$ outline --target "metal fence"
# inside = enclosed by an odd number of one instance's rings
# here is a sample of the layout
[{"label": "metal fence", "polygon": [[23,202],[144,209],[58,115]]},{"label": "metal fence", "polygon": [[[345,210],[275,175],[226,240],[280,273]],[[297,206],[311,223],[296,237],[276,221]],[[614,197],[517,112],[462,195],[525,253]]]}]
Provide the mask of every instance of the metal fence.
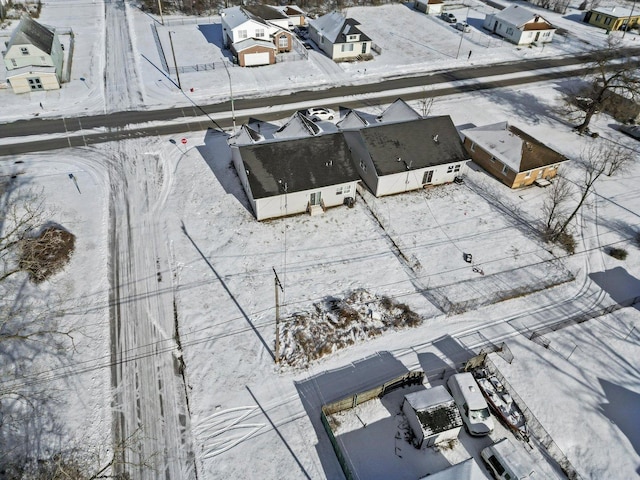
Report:
[{"label": "metal fence", "polygon": [[165,19],[162,24],[165,26],[188,25],[189,24],[220,24],[220,17],[186,17],[185,18],[171,19]]},{"label": "metal fence", "polygon": [[[188,73],[213,70],[216,68],[215,63],[199,64],[183,66],[179,66],[177,69],[179,73]],[[176,73],[176,68],[169,66],[168,69],[170,75]]]}]

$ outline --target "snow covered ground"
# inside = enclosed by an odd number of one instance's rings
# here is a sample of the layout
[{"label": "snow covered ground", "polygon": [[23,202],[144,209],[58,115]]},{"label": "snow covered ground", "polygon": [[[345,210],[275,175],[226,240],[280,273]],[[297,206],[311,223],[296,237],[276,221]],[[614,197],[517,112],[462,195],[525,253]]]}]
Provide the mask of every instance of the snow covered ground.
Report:
[{"label": "snow covered ground", "polygon": [[[109,233],[113,234],[109,211],[130,211],[131,257],[158,250],[163,258],[156,270],[155,258],[130,278],[137,291],[125,300],[138,308],[136,320],[153,326],[154,337],[141,335],[129,354],[153,352],[169,365],[179,355],[170,330],[163,330],[164,317],[144,302],[166,303],[168,294],[175,300],[190,417],[186,424],[198,478],[341,478],[342,473],[319,419],[320,406],[417,367],[431,375],[455,367],[488,342],[506,341],[516,360],[500,368],[584,478],[635,478],[640,464],[640,440],[631,426],[637,424],[640,387],[638,340],[640,315],[633,306],[547,335],[549,350],[524,338],[533,329],[625,301],[639,294],[640,251],[636,242],[640,194],[636,188],[640,167],[637,163],[624,176],[601,179],[582,214],[578,253],[571,257],[542,242],[521,223],[535,226],[545,191],[537,187],[512,192],[479,170],[471,169],[465,183],[365,202],[359,199],[354,209],[336,208],[319,217],[300,216],[256,223],[230,161],[227,133],[210,130],[186,135],[187,145],[173,145],[168,137],[139,139],[78,149],[2,158],[1,175],[21,170],[20,181],[43,189],[53,220],[71,230],[79,240],[68,270],[30,293],[43,299],[50,289],[71,299],[64,322],[79,329],[75,352],[67,352],[72,364],[52,369],[52,357],[37,359],[31,380],[65,393],[55,410],[66,427],[57,438],[87,445],[104,446],[112,418],[109,337]],[[230,68],[235,96],[247,96],[378,79],[468,64],[465,54],[456,59],[460,34],[438,19],[427,17],[401,5],[348,9],[384,52],[371,63],[335,65],[314,51],[307,62],[292,62],[256,69]],[[301,370],[274,366],[274,267],[283,283],[281,314],[284,323],[295,312],[311,309],[313,302],[361,288],[402,301],[424,317],[420,328],[392,332],[338,352]],[[102,73],[105,65],[102,4],[68,0],[44,4],[41,22],[74,29],[77,43],[71,82],[59,91],[18,96],[0,89],[0,115],[4,121],[31,116],[67,116],[108,110]],[[593,126],[602,136],[596,140],[576,136],[554,109],[566,80],[436,98],[429,114],[449,114],[458,127],[508,120],[573,158],[587,141],[615,141],[639,152],[638,143],[609,127],[611,119],[599,116]],[[136,50],[140,94],[146,108],[228,101],[229,79],[224,69],[181,75],[185,96],[157,68],[161,61],[147,15],[125,3]],[[518,49],[482,32],[478,23],[487,7],[476,3],[467,11],[473,31],[463,39],[461,52],[472,50],[471,64],[571,53],[605,40],[604,33],[576,22],[573,8],[564,17],[544,11],[543,16],[576,32],[573,38],[540,48]],[[442,287],[453,299],[486,298],[495,292],[462,259],[461,251],[469,251],[488,277],[508,286],[526,276],[556,279],[557,286],[500,303],[481,302],[462,315],[444,315],[418,288]],[[157,26],[161,43],[172,30],[180,65],[216,61],[217,49],[196,25]],[[421,265],[416,283],[390,247],[390,238]],[[144,418],[143,435],[159,440],[166,418]],[[622,246],[630,253],[624,262],[603,253],[607,245]],[[392,34],[383,19],[402,26],[402,34]],[[166,451],[159,463],[184,456]],[[181,478],[194,478],[194,471],[185,469]],[[371,114],[385,107],[372,103]],[[79,192],[67,174],[77,177]],[[454,13],[464,19],[466,7]],[[615,288],[622,280],[630,289]],[[287,88],[276,80],[287,77]],[[53,441],[43,434],[43,444]]]}]

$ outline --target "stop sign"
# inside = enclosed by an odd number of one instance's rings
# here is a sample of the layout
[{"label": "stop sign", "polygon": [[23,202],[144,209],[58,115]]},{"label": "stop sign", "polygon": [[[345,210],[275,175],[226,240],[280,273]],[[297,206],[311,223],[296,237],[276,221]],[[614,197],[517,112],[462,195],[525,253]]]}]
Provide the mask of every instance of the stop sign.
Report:
[{"label": "stop sign", "polygon": [[187,144],[187,140],[186,138],[182,138],[181,141],[182,144]]}]

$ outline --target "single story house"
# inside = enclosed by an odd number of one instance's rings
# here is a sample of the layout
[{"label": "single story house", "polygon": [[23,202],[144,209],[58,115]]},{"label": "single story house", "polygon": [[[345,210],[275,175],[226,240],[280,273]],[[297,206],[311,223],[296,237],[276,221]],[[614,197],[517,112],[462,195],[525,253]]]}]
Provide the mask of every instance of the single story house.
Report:
[{"label": "single story house", "polygon": [[419,448],[432,446],[444,441],[456,439],[463,424],[460,412],[451,396],[444,386],[440,385],[429,389],[419,391],[405,395],[402,407],[403,412],[415,437],[415,445]]},{"label": "single story house", "polygon": [[351,159],[349,149],[341,133],[330,134],[294,139],[266,141],[249,145],[230,145],[232,153],[232,160],[257,220],[262,220],[307,212],[312,215],[320,214],[327,208],[345,204],[355,198],[356,187],[360,179]]},{"label": "single story house", "polygon": [[[224,9],[221,13],[221,21],[224,48],[230,48],[237,60],[240,66],[252,66],[272,64],[276,61],[275,53],[292,51],[293,45],[293,35],[288,29],[288,17],[275,8],[264,6],[245,7],[238,6]],[[253,11],[271,15],[272,20],[266,20],[255,14]],[[270,42],[271,46],[265,45]]]},{"label": "single story house", "polygon": [[465,172],[469,158],[463,146],[459,135],[449,115],[403,121],[372,124],[353,130],[342,130],[351,151],[358,172],[367,186],[376,197],[394,194],[450,182]]},{"label": "single story house", "polygon": [[499,12],[492,14],[486,16],[482,27],[496,34],[517,45],[528,45],[535,42],[547,43],[552,41],[556,29],[553,25],[538,14],[530,11],[518,5],[512,5]]},{"label": "single story house", "polygon": [[586,23],[611,31],[623,30],[636,27],[640,22],[640,10],[633,11],[624,7],[614,6],[612,7],[600,7],[592,9],[585,13],[583,20]]},{"label": "single story house", "polygon": [[59,38],[54,29],[40,24],[27,15],[23,15],[18,25],[7,42],[4,54],[4,63],[7,70],[7,80],[15,93],[24,93],[34,91],[59,89],[62,80],[63,52]]},{"label": "single story house", "polygon": [[490,480],[491,477],[484,473],[483,471],[473,458],[469,458],[469,459],[451,466],[445,469],[422,478],[418,480]]},{"label": "single story house", "polygon": [[534,183],[545,184],[547,180],[556,176],[560,164],[569,161],[566,157],[551,148],[518,128],[505,122],[466,129],[461,132],[464,137],[464,145],[473,161],[510,188],[517,188],[529,185]]},{"label": "single story house", "polygon": [[443,11],[444,1],[442,0],[416,0],[414,6],[415,9],[424,13],[434,15],[439,15]]},{"label": "single story house", "polygon": [[334,11],[315,19],[309,21],[309,36],[312,41],[334,61],[365,60],[371,58],[371,46],[372,42],[370,38],[358,29],[359,22],[351,18],[345,18],[340,12]]}]

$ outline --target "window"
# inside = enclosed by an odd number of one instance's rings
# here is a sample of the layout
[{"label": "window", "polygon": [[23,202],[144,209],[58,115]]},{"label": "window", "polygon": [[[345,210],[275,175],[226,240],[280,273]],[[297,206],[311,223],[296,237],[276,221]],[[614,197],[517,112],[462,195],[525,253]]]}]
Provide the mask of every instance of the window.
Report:
[{"label": "window", "polygon": [[43,87],[40,79],[36,77],[32,78],[28,78],[27,80],[31,90],[38,90],[43,89]]},{"label": "window", "polygon": [[492,163],[496,161],[495,157],[492,156],[490,159],[490,160]]},{"label": "window", "polygon": [[260,37],[260,38],[265,36],[265,32],[264,28],[258,28],[260,29],[256,29],[256,37]]},{"label": "window", "polygon": [[362,43],[362,47],[361,52],[362,54],[366,54],[367,50],[367,45],[366,43]]},{"label": "window", "polygon": [[471,142],[470,149],[473,152],[475,152],[475,142]]},{"label": "window", "polygon": [[336,195],[345,195],[349,193],[350,193],[351,186],[350,185],[347,185],[338,187],[337,186]]},{"label": "window", "polygon": [[509,27],[511,28],[507,28],[506,33],[508,35],[512,35],[513,33],[513,28]]},{"label": "window", "polygon": [[551,32],[547,32],[549,31],[543,33],[543,38],[548,38],[550,36]]},{"label": "window", "polygon": [[12,65],[13,67],[17,67],[17,63],[15,59],[11,59]]},{"label": "window", "polygon": [[362,160],[360,160],[360,165],[359,163],[361,170],[362,168],[363,172],[367,172],[365,171],[367,170],[365,162]]},{"label": "window", "polygon": [[531,177],[531,173],[532,173],[531,171],[527,171],[525,177],[526,179],[527,177],[527,179]]},{"label": "window", "polygon": [[289,45],[288,38],[285,36],[287,35],[283,35],[279,37],[278,42],[278,46],[281,48],[287,48]]},{"label": "window", "polygon": [[604,25],[610,25],[612,19],[610,18],[612,17],[607,17],[604,22]]},{"label": "window", "polygon": [[454,172],[459,172],[461,168],[461,165],[457,164],[459,165],[455,165],[454,168]]},{"label": "window", "polygon": [[248,38],[247,31],[248,30],[238,30],[238,38],[240,39],[244,39]]},{"label": "window", "polygon": [[495,455],[493,455],[489,457],[489,462],[499,476],[506,472],[504,468],[496,458]]},{"label": "window", "polygon": [[20,48],[22,55],[29,55],[29,51],[27,47],[22,47]]},{"label": "window", "polygon": [[505,164],[502,169],[502,174],[507,175],[509,169],[508,168]]},{"label": "window", "polygon": [[433,172],[433,170],[425,171],[425,172],[423,176],[422,184],[428,184],[432,182]]},{"label": "window", "polygon": [[354,49],[354,45],[352,44],[342,44],[341,47],[341,51],[344,52],[352,52]]},{"label": "window", "polygon": [[454,167],[453,165],[449,165],[447,169],[447,173],[453,173],[453,169]]}]

